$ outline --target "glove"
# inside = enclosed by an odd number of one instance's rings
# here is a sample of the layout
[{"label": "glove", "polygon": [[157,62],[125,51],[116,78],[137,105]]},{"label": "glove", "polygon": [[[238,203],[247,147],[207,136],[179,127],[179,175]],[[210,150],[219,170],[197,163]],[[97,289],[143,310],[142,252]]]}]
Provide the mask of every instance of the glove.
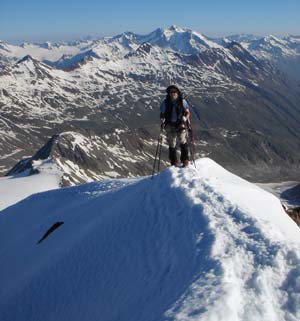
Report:
[{"label": "glove", "polygon": [[188,119],[184,116],[182,116],[182,121],[185,123],[187,120]]},{"label": "glove", "polygon": [[160,125],[162,130],[165,126],[165,118],[161,118],[160,121]]}]

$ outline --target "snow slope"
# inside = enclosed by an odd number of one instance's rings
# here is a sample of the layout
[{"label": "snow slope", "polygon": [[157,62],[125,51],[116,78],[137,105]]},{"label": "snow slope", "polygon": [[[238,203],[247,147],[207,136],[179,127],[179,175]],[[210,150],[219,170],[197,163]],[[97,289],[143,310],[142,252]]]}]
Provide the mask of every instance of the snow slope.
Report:
[{"label": "snow slope", "polygon": [[[197,170],[192,166],[186,169],[169,168],[152,179],[148,177],[139,179],[103,181],[34,195],[23,201],[1,212],[0,219],[0,284],[0,320],[25,320],[128,320],[132,321],[169,320],[300,320],[300,230],[285,213],[277,197],[230,173],[211,160],[204,157],[196,162]],[[36,243],[55,222],[65,222],[40,244]]]},{"label": "snow slope", "polygon": [[59,188],[61,180],[62,173],[58,167],[53,163],[49,160],[39,161],[33,161],[33,170],[39,173],[31,176],[29,172],[24,172],[18,175],[3,177],[0,178],[0,211],[24,199],[33,194],[41,192]]},{"label": "snow slope", "polygon": [[290,196],[291,191],[299,185],[299,182],[295,181],[285,181],[287,182],[271,183],[257,183],[258,186],[273,194],[278,197],[281,201],[281,203],[288,207],[293,207],[300,206],[300,198],[293,195]]}]

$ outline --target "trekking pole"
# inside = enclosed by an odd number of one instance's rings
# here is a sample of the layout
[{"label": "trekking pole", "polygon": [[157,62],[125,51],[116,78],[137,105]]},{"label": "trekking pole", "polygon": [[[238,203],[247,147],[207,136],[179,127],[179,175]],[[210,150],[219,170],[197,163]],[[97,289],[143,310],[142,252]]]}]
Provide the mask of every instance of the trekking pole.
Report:
[{"label": "trekking pole", "polygon": [[159,151],[159,156],[158,169],[159,171],[160,163],[161,146],[162,144],[162,130],[163,132],[162,128],[161,128],[157,144],[155,156],[153,167],[152,175],[151,179],[153,179],[155,171],[156,164],[157,160],[158,153]]},{"label": "trekking pole", "polygon": [[163,137],[161,134],[160,139],[160,145],[159,149],[158,162],[158,172],[160,172],[160,165],[161,157],[162,147]]},{"label": "trekking pole", "polygon": [[189,120],[188,125],[188,137],[189,147],[190,151],[191,159],[196,169],[195,158],[195,149],[194,134],[193,129]]},{"label": "trekking pole", "polygon": [[196,169],[195,156],[195,148],[194,133],[193,129],[191,127],[191,133],[190,137],[191,135],[190,145],[192,160],[194,164],[194,165]]},{"label": "trekking pole", "polygon": [[[195,149],[194,132],[190,122],[189,120],[187,124],[188,132],[190,132],[190,135],[188,135],[189,147],[192,161],[194,164],[194,165],[196,169],[195,158]],[[189,105],[199,121],[200,121],[200,118],[198,113],[194,106],[189,101],[188,103]],[[187,101],[187,98],[190,94],[192,91],[191,89],[185,97],[184,97]]]}]

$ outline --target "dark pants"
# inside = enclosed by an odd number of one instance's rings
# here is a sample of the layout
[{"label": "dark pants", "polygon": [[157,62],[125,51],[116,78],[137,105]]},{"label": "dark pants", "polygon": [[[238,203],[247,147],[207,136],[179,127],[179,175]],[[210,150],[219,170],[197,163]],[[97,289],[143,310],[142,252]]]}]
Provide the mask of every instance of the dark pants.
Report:
[{"label": "dark pants", "polygon": [[186,131],[185,129],[181,130],[178,131],[176,127],[174,126],[167,125],[166,128],[168,144],[169,144],[169,157],[171,164],[171,165],[175,165],[178,163],[176,149],[176,143],[178,139],[180,143],[181,152],[181,156],[180,158],[181,162],[183,162],[187,160],[189,160],[188,150],[188,146],[186,138]]}]

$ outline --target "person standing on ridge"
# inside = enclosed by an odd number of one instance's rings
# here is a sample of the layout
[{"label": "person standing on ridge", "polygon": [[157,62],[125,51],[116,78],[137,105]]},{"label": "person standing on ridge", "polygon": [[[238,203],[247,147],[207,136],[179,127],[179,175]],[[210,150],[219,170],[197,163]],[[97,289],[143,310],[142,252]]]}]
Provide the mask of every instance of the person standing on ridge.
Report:
[{"label": "person standing on ridge", "polygon": [[169,148],[169,157],[171,165],[178,166],[179,164],[177,157],[176,149],[177,139],[180,143],[181,155],[180,159],[184,167],[188,166],[189,162],[188,148],[187,137],[187,133],[190,116],[189,106],[186,100],[183,99],[180,91],[178,87],[174,85],[171,85],[166,89],[167,95],[163,102],[161,103],[160,108],[160,112],[161,130],[165,129],[166,131]]}]

